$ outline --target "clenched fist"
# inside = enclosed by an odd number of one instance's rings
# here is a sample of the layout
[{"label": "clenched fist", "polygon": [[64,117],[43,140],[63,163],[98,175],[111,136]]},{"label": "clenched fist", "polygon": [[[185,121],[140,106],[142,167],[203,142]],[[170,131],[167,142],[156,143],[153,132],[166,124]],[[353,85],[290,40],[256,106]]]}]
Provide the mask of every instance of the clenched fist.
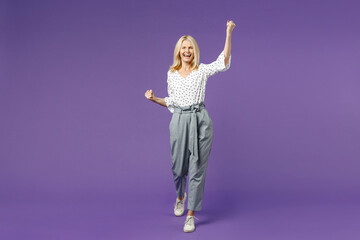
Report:
[{"label": "clenched fist", "polygon": [[236,26],[234,22],[231,20],[229,21],[228,19],[227,24],[227,32],[230,32],[231,33],[235,27]]},{"label": "clenched fist", "polygon": [[151,88],[149,91],[148,89],[145,93],[145,97],[150,100],[154,100],[155,97],[153,92]]}]

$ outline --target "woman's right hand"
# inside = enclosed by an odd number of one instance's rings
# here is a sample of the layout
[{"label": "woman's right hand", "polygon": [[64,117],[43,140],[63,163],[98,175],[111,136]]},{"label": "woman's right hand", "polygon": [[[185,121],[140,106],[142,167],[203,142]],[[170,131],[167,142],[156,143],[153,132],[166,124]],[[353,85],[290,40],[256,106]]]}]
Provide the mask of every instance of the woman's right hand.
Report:
[{"label": "woman's right hand", "polygon": [[148,89],[145,93],[145,96],[148,100],[152,100],[152,102],[155,98],[154,94],[151,88],[149,91]]}]

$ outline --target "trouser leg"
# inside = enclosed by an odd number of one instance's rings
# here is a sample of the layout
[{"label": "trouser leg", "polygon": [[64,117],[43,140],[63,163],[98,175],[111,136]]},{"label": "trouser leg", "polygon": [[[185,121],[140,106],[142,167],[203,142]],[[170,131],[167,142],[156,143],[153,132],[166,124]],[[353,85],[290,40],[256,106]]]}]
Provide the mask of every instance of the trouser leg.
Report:
[{"label": "trouser leg", "polygon": [[197,113],[198,125],[198,160],[191,153],[189,161],[189,186],[188,203],[187,207],[189,210],[198,211],[202,209],[202,203],[204,190],[206,171],[209,157],[211,150],[213,138],[213,124],[211,119],[206,109],[204,109]]},{"label": "trouser leg", "polygon": [[173,176],[176,192],[177,197],[182,198],[184,195],[186,187],[187,179],[189,164],[189,160],[190,152],[188,149],[188,126],[187,121],[188,115],[182,114],[184,115],[174,113],[171,120],[169,125],[170,135],[171,156],[172,160],[172,170]]}]

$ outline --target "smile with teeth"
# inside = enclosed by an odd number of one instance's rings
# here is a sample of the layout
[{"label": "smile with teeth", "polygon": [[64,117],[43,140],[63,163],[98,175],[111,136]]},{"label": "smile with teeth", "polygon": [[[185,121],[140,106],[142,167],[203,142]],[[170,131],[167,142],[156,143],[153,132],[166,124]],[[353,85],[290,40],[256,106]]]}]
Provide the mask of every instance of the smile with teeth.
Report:
[{"label": "smile with teeth", "polygon": [[184,57],[190,57],[192,55],[190,54],[183,54]]}]

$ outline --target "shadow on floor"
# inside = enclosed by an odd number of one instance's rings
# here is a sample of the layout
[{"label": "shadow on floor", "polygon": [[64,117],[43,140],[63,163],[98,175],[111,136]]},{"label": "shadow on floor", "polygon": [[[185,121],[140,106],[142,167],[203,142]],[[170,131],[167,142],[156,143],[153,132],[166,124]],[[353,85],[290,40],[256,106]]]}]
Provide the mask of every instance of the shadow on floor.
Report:
[{"label": "shadow on floor", "polygon": [[[241,201],[234,192],[228,190],[224,190],[219,192],[208,193],[206,197],[206,204],[207,205],[203,204],[203,209],[194,215],[200,219],[196,225],[205,225],[216,222],[235,217],[241,211],[241,205],[242,207]],[[205,204],[205,198],[204,201]]]}]

